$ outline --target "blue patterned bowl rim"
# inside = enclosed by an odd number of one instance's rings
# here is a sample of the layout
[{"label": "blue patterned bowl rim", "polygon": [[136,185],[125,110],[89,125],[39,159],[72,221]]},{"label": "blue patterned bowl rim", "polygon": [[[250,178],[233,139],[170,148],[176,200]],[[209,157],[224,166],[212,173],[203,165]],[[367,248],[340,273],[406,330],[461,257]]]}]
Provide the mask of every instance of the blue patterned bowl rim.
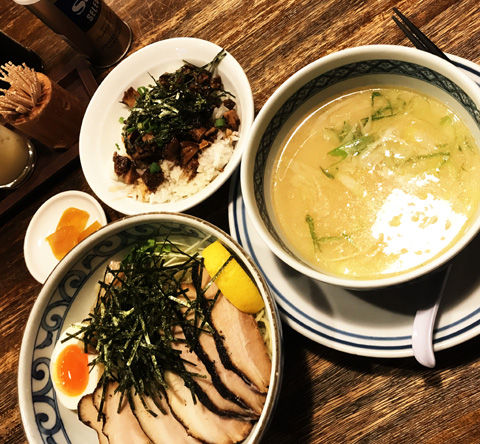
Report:
[{"label": "blue patterned bowl rim", "polygon": [[161,212],[126,217],[103,227],[91,235],[66,255],[49,276],[42,289],[29,316],[21,346],[18,376],[19,404],[23,424],[29,442],[49,444],[64,442],[68,443],[75,442],[74,436],[69,435],[63,421],[49,374],[50,355],[62,329],[69,310],[83,286],[92,278],[96,271],[104,267],[111,257],[142,240],[167,235],[173,240],[176,235],[205,241],[205,246],[217,238],[240,259],[255,281],[265,302],[267,314],[271,321],[272,335],[272,374],[270,388],[262,415],[245,443],[258,443],[269,424],[278,398],[283,371],[282,332],[278,310],[265,279],[254,262],[239,244],[227,234],[212,224],[196,217],[184,214]]}]

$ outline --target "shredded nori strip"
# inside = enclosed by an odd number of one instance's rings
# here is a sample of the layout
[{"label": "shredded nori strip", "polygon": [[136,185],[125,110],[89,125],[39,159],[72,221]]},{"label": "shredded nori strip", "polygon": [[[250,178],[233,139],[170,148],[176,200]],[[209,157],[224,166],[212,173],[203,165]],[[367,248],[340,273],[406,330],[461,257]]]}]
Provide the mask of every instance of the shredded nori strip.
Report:
[{"label": "shredded nori strip", "polygon": [[187,140],[191,138],[190,131],[196,128],[209,128],[214,126],[213,111],[222,103],[222,99],[232,96],[229,92],[225,91],[220,77],[215,77],[214,72],[227,53],[223,50],[216,55],[212,61],[203,66],[196,66],[191,63],[187,62],[175,72],[162,74],[158,79],[152,78],[154,84],[147,87],[138,88],[139,95],[133,108],[130,109],[130,114],[124,121],[122,136],[127,152],[134,160],[147,163],[163,159],[163,149],[172,139]]},{"label": "shredded nori strip", "polygon": [[[190,390],[195,401],[199,395],[194,377],[201,375],[187,371],[179,351],[172,348],[172,343],[185,341],[191,350],[196,347],[200,333],[205,332],[211,334],[212,330],[208,321],[215,300],[207,300],[204,295],[206,289],[201,289],[201,275],[204,261],[198,254],[188,255],[167,239],[163,241],[156,241],[152,239],[143,244],[135,246],[121,263],[119,269],[107,268],[104,280],[100,282],[100,288],[95,306],[85,321],[81,331],[86,350],[92,348],[96,350],[97,356],[90,365],[103,364],[104,372],[100,382],[103,386],[102,402],[99,411],[99,418],[102,413],[107,383],[117,382],[121,396],[119,410],[125,395],[134,410],[132,395],[138,394],[146,408],[144,396],[148,396],[155,400],[162,395],[167,387],[164,375],[167,370],[179,375]],[[189,299],[182,284],[187,279],[193,281],[196,291],[196,298]],[[173,253],[182,260],[175,260],[175,265],[167,265],[166,260]],[[178,334],[180,327],[185,334],[185,339],[179,339]],[[110,273],[114,279],[106,279]]]}]

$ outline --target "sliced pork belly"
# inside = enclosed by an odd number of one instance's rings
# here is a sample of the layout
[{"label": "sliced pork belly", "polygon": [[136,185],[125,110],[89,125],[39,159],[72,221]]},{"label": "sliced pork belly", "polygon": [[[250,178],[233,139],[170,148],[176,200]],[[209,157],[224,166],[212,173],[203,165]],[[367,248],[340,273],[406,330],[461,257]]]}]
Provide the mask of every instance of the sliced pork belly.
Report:
[{"label": "sliced pork belly", "polygon": [[98,436],[99,444],[108,444],[108,440],[106,436],[102,433],[103,425],[103,420],[98,420],[98,411],[95,406],[93,402],[93,395],[91,394],[83,396],[78,405],[78,416],[81,422],[95,430]]},{"label": "sliced pork belly", "polygon": [[[211,376],[197,354],[190,350],[187,344],[183,342],[179,342],[171,345],[174,348],[181,351],[181,358],[185,360],[185,369],[192,373],[196,373],[204,377],[196,377],[195,380],[201,389],[218,411],[214,412],[223,415],[221,416],[241,417],[249,419],[257,419],[257,415],[250,411],[246,410],[235,403],[223,397],[219,392],[213,383]],[[228,390],[226,386],[224,390]]]},{"label": "sliced pork belly", "polygon": [[151,444],[150,440],[144,433],[132,411],[126,397],[122,400],[121,412],[117,413],[121,392],[114,393],[118,384],[108,383],[104,404],[105,421],[104,423],[103,432],[107,437],[110,444]]},{"label": "sliced pork belly", "polygon": [[179,376],[171,372],[165,372],[165,378],[169,387],[166,391],[169,405],[176,418],[182,423],[189,434],[206,443],[213,444],[232,444],[242,441],[250,432],[253,426],[252,422],[217,415],[209,410],[199,401],[194,401],[190,389],[185,386],[183,379]]},{"label": "sliced pork belly", "polygon": [[265,395],[260,393],[256,390],[253,390],[251,385],[247,383],[236,373],[230,370],[227,370],[222,363],[212,335],[204,333],[200,335],[199,341],[202,348],[213,364],[216,372],[223,384],[251,409],[255,414],[260,415],[265,402]]},{"label": "sliced pork belly", "polygon": [[[253,316],[249,314],[242,312],[235,307],[221,294],[219,295],[211,313],[211,320],[214,327],[222,339],[223,346],[232,364],[255,385],[259,392],[266,393],[268,389],[271,369],[271,361],[268,355],[266,346]],[[222,358],[222,363],[228,368],[222,356],[222,352],[219,350],[220,357]]]},{"label": "sliced pork belly", "polygon": [[93,397],[93,403],[94,405],[98,412],[100,410],[103,387],[100,383],[95,390],[92,395]]},{"label": "sliced pork belly", "polygon": [[150,410],[158,416],[153,416],[144,406],[139,396],[134,396],[133,400],[135,408],[134,413],[144,433],[149,437],[153,444],[201,444],[201,442],[193,437],[189,436],[183,426],[172,414],[166,400],[162,398],[157,401],[164,411],[164,413],[160,410],[152,399],[148,397],[144,398],[145,402]]},{"label": "sliced pork belly", "polygon": [[[251,386],[247,385],[240,377],[233,372],[225,369],[221,361],[211,334],[207,333],[202,333],[199,337],[200,347],[197,346],[194,351],[200,360],[202,368],[206,371],[209,378],[207,382],[211,382],[220,395],[234,405],[234,412],[242,412],[253,419],[257,419],[264,403],[265,397],[259,394],[255,391],[250,390]],[[192,300],[196,299],[196,292],[193,284],[184,284],[183,288],[185,291],[185,299]],[[218,291],[218,287],[212,282],[208,290],[213,298]],[[184,339],[183,331],[179,327],[174,335],[179,339]],[[243,397],[239,395],[239,391],[247,389],[251,393],[244,393]],[[224,409],[230,409],[224,400],[223,402]],[[232,383],[236,383],[240,381],[240,385],[229,385]],[[251,399],[250,403],[243,398]],[[192,372],[196,370],[188,369]],[[208,388],[203,390],[208,392]],[[237,410],[239,406],[242,410]],[[205,272],[204,274],[204,283],[205,281]],[[222,377],[221,374],[227,374]]]},{"label": "sliced pork belly", "polygon": [[[249,331],[245,332],[240,330],[232,323],[240,338],[245,338],[249,342],[243,342],[244,345],[255,343],[253,354],[261,357],[257,370],[249,372],[245,369],[248,365],[251,358],[247,357],[247,365],[241,365],[237,363],[246,353],[238,355],[238,359],[232,359],[230,353],[222,360],[220,353],[215,344],[214,338],[208,334],[201,334],[199,340],[202,348],[214,366],[214,370],[223,384],[258,415],[262,412],[265,401],[265,394],[268,388],[271,366],[271,362],[264,342],[253,316],[239,311],[222,296],[215,282],[211,280],[210,275],[204,270],[202,274],[202,288],[206,290],[204,294],[207,299],[222,298],[222,305],[228,309],[222,322],[221,318],[216,311],[215,319],[219,325],[230,329],[228,322],[228,316],[235,318],[244,329]],[[194,285],[186,285],[187,297],[191,300],[195,295]],[[229,366],[224,365],[225,358],[233,364]],[[222,355],[229,351],[222,340],[223,348],[227,349]],[[261,378],[255,378],[254,374],[261,374]],[[255,368],[255,361],[251,365]],[[230,367],[236,368],[233,372]],[[232,338],[230,342],[234,343]]]}]

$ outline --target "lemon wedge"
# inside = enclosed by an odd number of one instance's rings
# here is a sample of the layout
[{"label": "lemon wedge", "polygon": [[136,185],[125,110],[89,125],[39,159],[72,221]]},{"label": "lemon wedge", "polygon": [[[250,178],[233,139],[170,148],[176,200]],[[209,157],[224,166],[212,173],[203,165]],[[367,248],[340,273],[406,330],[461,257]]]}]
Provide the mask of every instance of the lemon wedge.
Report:
[{"label": "lemon wedge", "polygon": [[202,253],[204,260],[204,266],[211,277],[215,276],[217,272],[221,269],[220,274],[216,277],[215,282],[223,294],[235,307],[244,312],[249,313],[256,313],[264,307],[264,302],[256,286],[244,270],[234,258],[225,266],[224,265],[231,256],[231,253],[217,240],[205,248]]}]

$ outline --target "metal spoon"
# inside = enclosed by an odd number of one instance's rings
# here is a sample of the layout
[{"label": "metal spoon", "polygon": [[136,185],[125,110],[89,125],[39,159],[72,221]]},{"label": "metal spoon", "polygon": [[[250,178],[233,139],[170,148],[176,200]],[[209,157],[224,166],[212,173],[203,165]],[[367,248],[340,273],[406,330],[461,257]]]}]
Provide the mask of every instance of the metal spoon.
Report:
[{"label": "metal spoon", "polygon": [[439,286],[439,290],[435,298],[424,307],[419,308],[416,312],[413,324],[412,341],[412,346],[415,359],[422,365],[429,368],[433,368],[436,364],[433,347],[433,331],[438,310],[446,285],[451,269],[451,263],[446,268],[438,272]]}]

